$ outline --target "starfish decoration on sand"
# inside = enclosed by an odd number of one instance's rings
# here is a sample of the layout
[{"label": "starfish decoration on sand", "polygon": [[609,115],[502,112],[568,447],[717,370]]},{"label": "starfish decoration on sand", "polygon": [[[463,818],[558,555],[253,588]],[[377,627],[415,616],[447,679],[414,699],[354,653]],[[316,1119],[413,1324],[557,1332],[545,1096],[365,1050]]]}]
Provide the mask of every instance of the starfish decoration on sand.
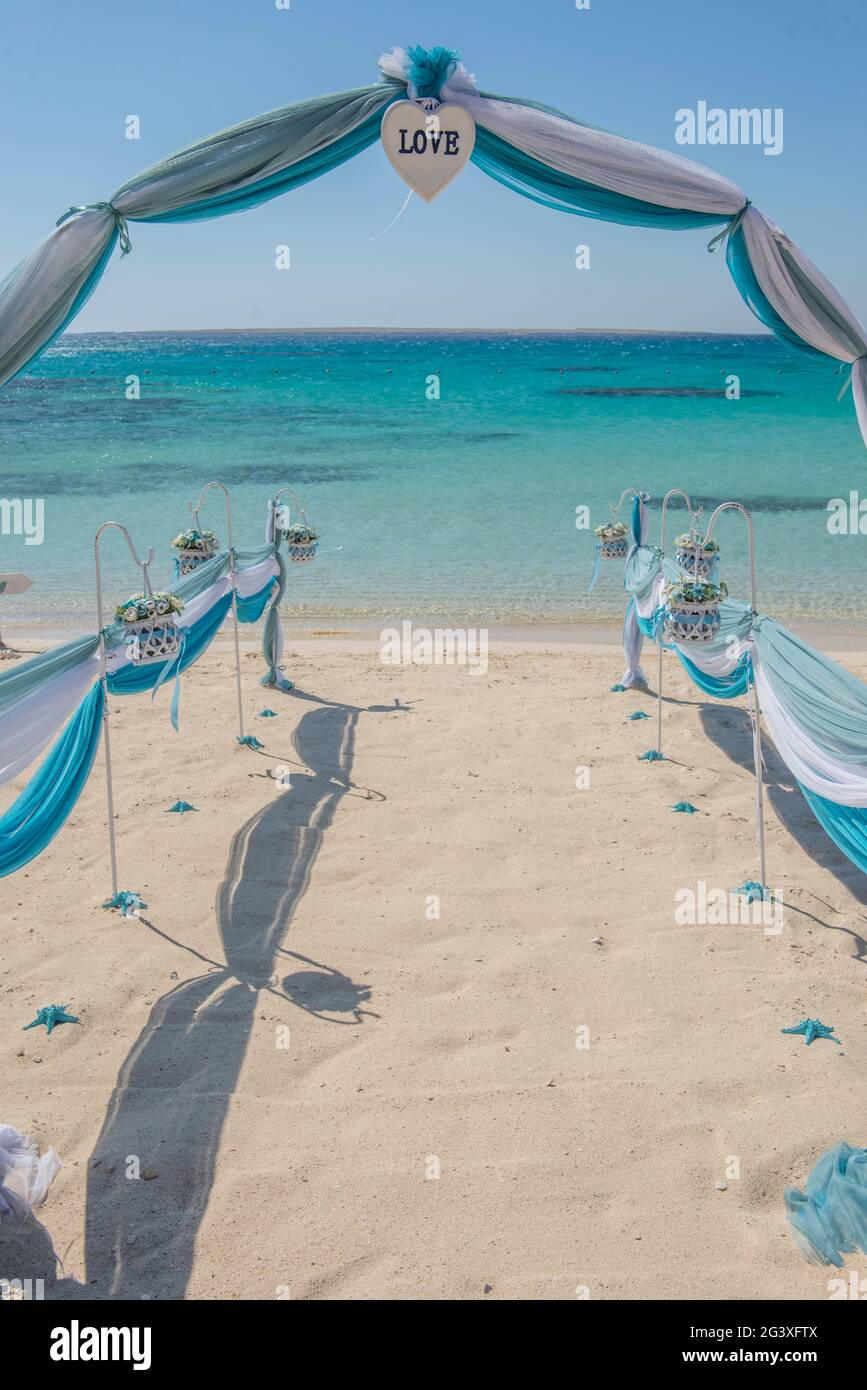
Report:
[{"label": "starfish decoration on sand", "polygon": [[251,735],[239,736],[235,736],[239,745],[248,747],[256,751],[263,749],[264,745],[255,736]]},{"label": "starfish decoration on sand", "polygon": [[807,1045],[811,1044],[816,1038],[826,1038],[841,1045],[841,1040],[835,1037],[833,1031],[834,1025],[825,1025],[817,1019],[803,1019],[799,1024],[789,1028],[784,1028],[779,1031],[785,1034],[803,1034]]},{"label": "starfish decoration on sand", "polygon": [[670,807],[671,811],[685,813],[692,815],[698,812],[698,808],[687,801],[680,801]]},{"label": "starfish decoration on sand", "polygon": [[139,894],[126,890],[120,890],[110,899],[105,901],[102,905],[105,910],[120,909],[123,916],[128,916],[140,909],[148,907]]},{"label": "starfish decoration on sand", "polygon": [[56,1025],[64,1023],[79,1023],[79,1019],[67,1013],[65,1005],[48,1005],[39,1009],[35,1019],[29,1024],[23,1027],[23,1031],[42,1025],[46,1025],[47,1033],[49,1036]]},{"label": "starfish decoration on sand", "polygon": [[610,689],[610,693],[620,693],[625,691],[626,687],[620,683],[615,683]]},{"label": "starfish decoration on sand", "polygon": [[168,809],[166,813],[184,813],[199,810],[196,807],[184,800],[179,800]]},{"label": "starfish decoration on sand", "polygon": [[258,717],[262,718],[266,718],[277,717],[277,713],[269,708],[265,708],[260,711]]},{"label": "starfish decoration on sand", "polygon": [[638,710],[631,713],[627,718],[632,721],[648,719],[649,717],[646,713],[640,710]]},{"label": "starfish decoration on sand", "polygon": [[665,760],[664,756],[657,750],[652,749],[639,756],[638,754],[638,760],[651,762]]},{"label": "starfish decoration on sand", "polygon": [[735,894],[747,896],[750,903],[756,900],[763,901],[765,898],[766,890],[762,885],[755,881],[748,881],[734,890]]}]

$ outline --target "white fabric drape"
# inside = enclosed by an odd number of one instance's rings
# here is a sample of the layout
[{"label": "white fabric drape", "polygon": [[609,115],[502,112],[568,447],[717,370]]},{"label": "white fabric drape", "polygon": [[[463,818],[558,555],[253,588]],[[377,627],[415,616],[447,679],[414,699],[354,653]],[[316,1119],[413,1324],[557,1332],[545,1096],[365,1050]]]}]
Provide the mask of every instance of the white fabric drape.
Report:
[{"label": "white fabric drape", "polygon": [[[817,795],[837,804],[853,807],[867,807],[867,749],[863,764],[840,760],[819,747],[797,720],[787,713],[775,687],[774,677],[763,666],[754,640],[749,637],[736,644],[709,645],[684,643],[672,644],[704,675],[718,679],[729,677],[744,658],[745,653],[749,653],[761,712],[774,745],[795,779]],[[642,605],[647,611],[651,601],[646,599]],[[654,594],[659,592],[659,579],[654,586]]]},{"label": "white fabric drape", "polygon": [[36,759],[52,738],[66,722],[100,674],[99,655],[94,653],[75,667],[50,680],[36,692],[9,706],[0,715],[0,786],[9,781]]},{"label": "white fabric drape", "polygon": [[76,302],[110,245],[115,232],[115,218],[109,210],[93,209],[79,214],[58,226],[0,285],[0,385],[18,372],[63,326],[76,307]]},{"label": "white fabric drape", "polygon": [[817,746],[804,729],[786,713],[777,696],[772,682],[754,651],[753,666],[761,710],[774,743],[780,755],[798,781],[811,791],[833,802],[852,807],[867,807],[867,751],[864,766],[839,760]]},{"label": "white fabric drape", "polygon": [[751,265],[762,290],[774,309],[789,327],[811,346],[840,361],[851,362],[867,354],[867,342],[863,328],[837,291],[780,228],[756,208],[750,207],[745,214],[741,225]]},{"label": "white fabric drape", "polygon": [[629,604],[624,624],[623,644],[626,666],[619,683],[627,689],[647,684],[646,677],[640,662],[641,653],[643,648],[644,635],[639,627],[634,603]]},{"label": "white fabric drape", "polygon": [[460,93],[451,99],[464,107],[482,127],[543,163],[578,179],[623,195],[675,209],[733,216],[747,203],[746,194],[727,178],[688,159],[530,107],[502,99]]}]

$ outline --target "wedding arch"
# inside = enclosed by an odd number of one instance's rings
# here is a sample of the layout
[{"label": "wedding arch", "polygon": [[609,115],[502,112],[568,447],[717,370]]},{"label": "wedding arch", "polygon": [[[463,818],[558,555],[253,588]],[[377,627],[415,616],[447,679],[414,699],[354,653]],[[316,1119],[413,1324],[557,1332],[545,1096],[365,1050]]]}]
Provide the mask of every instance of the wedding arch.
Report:
[{"label": "wedding arch", "polygon": [[[559,211],[626,224],[664,229],[720,228],[707,249],[725,242],[727,266],[747,306],[768,328],[795,348],[848,365],[861,434],[867,443],[867,336],[845,301],[796,245],[730,180],[687,159],[589,126],[541,103],[481,92],[455,51],[443,48],[396,48],[379,58],[380,80],[371,85],[303,101],[257,117],[195,143],[126,182],[104,202],[68,208],[51,234],[0,284],[0,386],[25,369],[72,322],[98,284],[116,244],[124,256],[131,250],[129,223],[203,220],[253,207],[329,172],[384,136],[383,119],[396,102],[411,103],[435,123],[453,111],[460,126],[471,131],[468,156],[478,168],[516,192]],[[403,154],[443,161],[459,154],[443,140],[435,150],[413,142],[411,130]]]}]

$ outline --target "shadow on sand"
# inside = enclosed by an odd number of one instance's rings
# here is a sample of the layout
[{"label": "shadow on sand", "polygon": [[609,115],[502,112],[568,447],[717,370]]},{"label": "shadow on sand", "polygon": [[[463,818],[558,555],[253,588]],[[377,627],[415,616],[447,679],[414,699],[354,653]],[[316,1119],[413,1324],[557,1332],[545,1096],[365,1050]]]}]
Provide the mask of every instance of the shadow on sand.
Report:
[{"label": "shadow on sand", "polygon": [[[207,973],[181,983],[154,1005],[148,1022],[120,1070],[88,1171],[85,1250],[88,1285],[53,1279],[51,1297],[180,1299],[186,1291],[198,1232],[208,1202],[223,1124],[244,1061],[260,990],[269,990],[281,956],[299,961],[305,968],[286,976],[280,997],[331,1023],[362,1025],[371,991],[333,968],[280,949],[285,933],[308,886],[313,865],[341,798],[353,791],[350,778],[359,708],[320,701],[300,693],[296,698],[316,704],[300,720],[292,743],[303,771],[291,771],[275,788],[277,795],[235,834],[215,910],[226,963],[210,962]],[[396,703],[366,711],[392,712],[408,708]],[[130,1181],[126,1170],[137,1161],[141,1178]],[[153,1132],[154,1116],[159,1115],[159,1134]]]}]

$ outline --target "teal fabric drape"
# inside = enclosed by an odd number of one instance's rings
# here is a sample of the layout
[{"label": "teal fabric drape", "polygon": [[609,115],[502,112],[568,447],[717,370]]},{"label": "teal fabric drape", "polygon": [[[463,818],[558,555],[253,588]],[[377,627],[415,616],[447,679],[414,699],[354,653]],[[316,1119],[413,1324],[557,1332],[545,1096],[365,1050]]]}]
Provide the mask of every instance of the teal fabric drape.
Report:
[{"label": "teal fabric drape", "polygon": [[82,702],[35,775],[0,819],[0,876],[8,875],[29,862],[41,853],[64,825],[76,803],[92,767],[100,736],[104,699],[103,683],[97,682]]},{"label": "teal fabric drape", "polygon": [[258,593],[244,597],[239,594],[237,604],[239,622],[246,623],[255,623],[261,618],[270,599],[275,586],[280,581],[275,577],[270,580]]},{"label": "teal fabric drape", "polygon": [[162,223],[201,221],[252,208],[299,187],[333,170],[369,147],[378,140],[384,107],[387,102],[358,127],[329,146],[279,172],[236,191],[230,191],[171,211],[134,219],[141,222]]},{"label": "teal fabric drape", "polygon": [[798,782],[807,803],[824,830],[856,867],[867,873],[867,808],[845,806],[822,797]]},{"label": "teal fabric drape", "polygon": [[751,665],[749,656],[745,655],[732,672],[724,677],[715,677],[701,671],[679,648],[674,648],[682,665],[697,687],[710,696],[721,699],[730,699],[747,693],[751,679]]}]

